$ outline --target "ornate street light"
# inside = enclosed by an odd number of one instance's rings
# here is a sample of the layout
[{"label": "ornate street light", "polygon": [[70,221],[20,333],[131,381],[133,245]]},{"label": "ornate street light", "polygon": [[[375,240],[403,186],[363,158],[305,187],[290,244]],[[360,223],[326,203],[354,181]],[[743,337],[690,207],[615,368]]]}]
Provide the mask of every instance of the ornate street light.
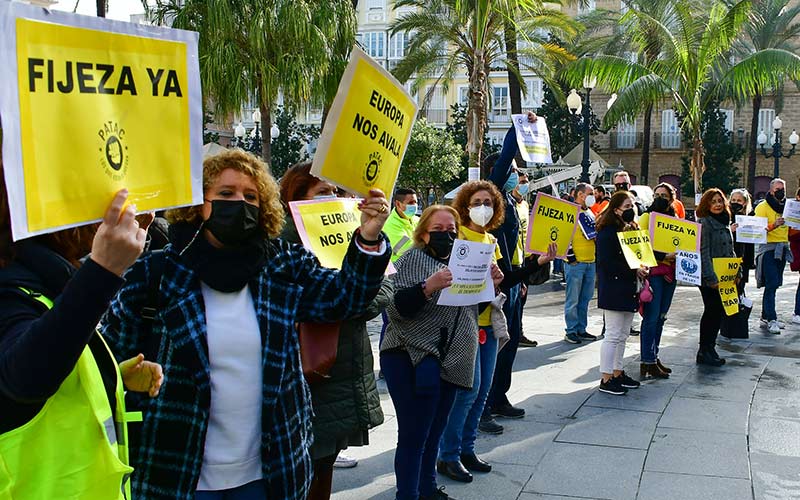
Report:
[{"label": "ornate street light", "polygon": [[769,140],[772,142],[772,150],[769,154],[766,150],[765,146],[767,142],[767,136],[763,130],[760,131],[757,140],[760,146],[761,151],[765,158],[774,158],[774,165],[773,178],[779,178],[779,162],[781,157],[790,158],[795,152],[800,137],[794,129],[789,137],[789,142],[792,148],[786,153],[783,152],[782,143],[782,135],[781,131],[782,125],[782,121],[777,115],[772,124],[774,132]]},{"label": "ornate street light", "polygon": [[[585,107],[583,104],[580,95],[578,95],[575,89],[571,89],[566,101],[570,114],[574,116],[577,122],[579,115],[581,118],[580,123],[580,127],[583,138],[583,154],[581,164],[582,169],[580,178],[580,182],[590,183],[589,171],[590,165],[590,136],[591,126],[590,122],[591,114],[591,108],[590,97],[591,91],[596,87],[597,79],[593,76],[586,76],[583,81],[583,87],[585,91],[586,99]],[[610,108],[616,100],[617,94],[612,94],[607,104],[607,108]]]}]

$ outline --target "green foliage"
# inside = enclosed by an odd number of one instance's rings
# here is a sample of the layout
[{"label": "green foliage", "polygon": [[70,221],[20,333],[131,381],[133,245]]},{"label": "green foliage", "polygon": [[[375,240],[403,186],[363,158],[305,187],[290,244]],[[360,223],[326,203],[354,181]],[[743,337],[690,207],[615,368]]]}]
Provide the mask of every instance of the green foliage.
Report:
[{"label": "green foliage", "polygon": [[450,132],[435,127],[427,123],[426,119],[419,119],[414,123],[409,144],[399,174],[397,186],[411,187],[424,194],[429,187],[437,188],[457,177],[462,168],[463,149],[454,139]]},{"label": "green foliage", "polygon": [[[295,119],[296,114],[293,108],[288,107],[278,107],[273,113],[273,122],[280,130],[279,136],[272,140],[272,159],[271,170],[274,177],[279,178],[285,173],[288,168],[296,163],[309,158],[306,145],[319,137],[319,127],[312,125],[302,125],[297,123]],[[270,130],[265,132],[269,134]]]},{"label": "green foliage", "polygon": [[[552,157],[554,161],[568,153],[583,140],[580,122],[571,115],[565,104],[559,102],[549,86],[544,85],[544,93],[542,105],[539,109],[538,114],[546,119],[548,131],[550,136]],[[592,109],[590,121],[590,137],[596,136],[600,130],[600,121]],[[590,140],[590,146],[597,152],[599,147],[594,140]],[[567,89],[562,87],[559,92],[566,93]],[[585,102],[585,95],[579,93],[583,101]]]},{"label": "green foliage", "polygon": [[[461,165],[458,176],[440,186],[444,192],[448,192],[460,184],[467,181],[468,177],[469,158],[466,153],[467,143],[467,107],[454,104],[451,107],[451,122],[447,123],[445,130],[452,136],[454,140],[461,148]],[[489,140],[487,133],[484,133],[483,144],[481,151],[481,165],[486,157],[500,151],[501,145],[493,143]]]},{"label": "green foliage", "polygon": [[[735,188],[741,187],[741,174],[735,165],[743,156],[743,149],[734,143],[732,135],[725,127],[726,115],[718,109],[719,103],[715,101],[704,111],[701,126],[702,141],[704,145],[706,170],[702,177],[702,184],[705,189],[717,187],[728,193]],[[690,171],[691,154],[682,156],[683,174],[682,192],[689,193],[694,192],[694,185]],[[683,131],[684,139],[688,141],[691,139],[687,131]]]}]

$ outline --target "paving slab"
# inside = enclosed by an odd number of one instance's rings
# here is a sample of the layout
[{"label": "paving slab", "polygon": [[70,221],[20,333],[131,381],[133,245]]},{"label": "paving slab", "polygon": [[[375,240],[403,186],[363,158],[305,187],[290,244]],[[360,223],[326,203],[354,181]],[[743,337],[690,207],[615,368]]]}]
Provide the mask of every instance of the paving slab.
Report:
[{"label": "paving slab", "polygon": [[584,406],[576,415],[576,420],[566,425],[556,438],[556,442],[586,444],[647,450],[650,444],[653,433],[660,417],[657,413]]},{"label": "paving slab", "polygon": [[749,479],[749,471],[746,435],[743,435],[705,431],[666,428],[658,427],[648,453],[644,470],[647,471]]},{"label": "paving slab", "polygon": [[497,463],[523,465],[532,467],[539,463],[552,445],[555,437],[561,429],[561,425],[533,421],[527,419],[512,421],[502,420],[498,421],[505,427],[504,433],[496,436],[483,434],[479,434],[476,444],[476,453],[482,458],[493,464]]},{"label": "paving slab", "polygon": [[677,389],[677,385],[673,384],[666,384],[660,381],[650,381],[643,383],[639,389],[629,391],[625,396],[617,396],[606,394],[596,390],[586,402],[587,406],[652,412],[657,413],[663,412]]},{"label": "paving slab", "polygon": [[763,389],[759,386],[755,392],[751,409],[751,416],[757,416],[783,418],[800,418],[800,392],[770,389]]},{"label": "paving slab", "polygon": [[723,478],[681,474],[675,474],[655,472],[644,472],[641,479],[637,500],[663,500],[667,498],[685,500],[753,500],[750,481],[746,479]]},{"label": "paving slab", "polygon": [[800,459],[780,456],[763,453],[755,452],[750,454],[753,476],[753,488],[755,500],[795,500],[800,497]]},{"label": "paving slab", "polygon": [[571,496],[549,495],[545,494],[531,493],[524,492],[519,496],[519,500],[609,500],[596,497],[581,497]]},{"label": "paving slab", "polygon": [[665,427],[679,429],[704,430],[742,434],[747,433],[747,425],[748,405],[740,402],[733,401],[720,401],[704,399],[682,398],[676,396],[672,398],[659,423],[659,427]]},{"label": "paving slab", "polygon": [[457,499],[473,498],[477,490],[492,492],[493,497],[499,499],[516,499],[533,473],[533,467],[504,464],[493,464],[493,472],[486,474],[474,474],[473,482],[468,484],[456,482],[441,475],[437,477],[438,486],[445,486],[447,494]]},{"label": "paving slab", "polygon": [[783,419],[753,416],[750,421],[750,450],[786,457],[800,458],[800,419]]}]

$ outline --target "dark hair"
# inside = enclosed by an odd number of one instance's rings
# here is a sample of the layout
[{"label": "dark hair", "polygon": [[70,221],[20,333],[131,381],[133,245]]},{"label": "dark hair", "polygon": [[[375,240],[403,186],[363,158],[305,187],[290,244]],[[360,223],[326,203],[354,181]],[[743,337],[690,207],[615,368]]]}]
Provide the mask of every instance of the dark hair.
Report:
[{"label": "dark hair", "polygon": [[707,217],[711,214],[710,208],[713,198],[717,195],[721,196],[724,204],[724,209],[730,217],[731,214],[727,198],[722,190],[718,188],[710,188],[704,192],[698,205],[695,210],[695,215],[700,218]]},{"label": "dark hair", "polygon": [[596,223],[596,230],[599,231],[607,226],[614,226],[619,231],[623,229],[625,225],[624,221],[615,213],[616,209],[621,207],[626,200],[631,199],[632,201],[632,195],[627,191],[618,191],[612,195],[608,204],[601,214],[599,216]]},{"label": "dark hair", "polygon": [[286,172],[282,178],[280,184],[280,198],[286,207],[289,202],[303,199],[310,188],[320,182],[320,179],[310,174],[312,163],[309,161],[304,161],[291,166]]},{"label": "dark hair", "polygon": [[484,227],[487,231],[493,230],[500,226],[504,221],[506,205],[504,197],[493,183],[483,180],[477,180],[468,182],[462,185],[455,197],[451,205],[457,212],[463,225],[468,225],[470,220],[469,215],[470,208],[469,204],[471,196],[480,191],[487,191],[491,197],[493,202],[493,215],[491,219]]},{"label": "dark hair", "polygon": [[397,188],[394,193],[394,197],[393,201],[396,202],[400,201],[401,198],[404,198],[409,195],[415,195],[417,194],[415,190],[410,188]]},{"label": "dark hair", "polygon": [[666,189],[670,194],[671,199],[673,202],[676,198],[676,192],[675,188],[671,184],[664,182],[657,184],[653,189],[654,194],[657,189],[662,188]]},{"label": "dark hair", "polygon": [[594,189],[600,192],[605,195],[606,193],[607,195],[606,189],[601,185],[596,185],[598,186],[594,186]]},{"label": "dark hair", "polygon": [[586,189],[590,187],[590,184],[586,183],[580,183],[575,186],[575,193],[582,193],[586,191]]}]

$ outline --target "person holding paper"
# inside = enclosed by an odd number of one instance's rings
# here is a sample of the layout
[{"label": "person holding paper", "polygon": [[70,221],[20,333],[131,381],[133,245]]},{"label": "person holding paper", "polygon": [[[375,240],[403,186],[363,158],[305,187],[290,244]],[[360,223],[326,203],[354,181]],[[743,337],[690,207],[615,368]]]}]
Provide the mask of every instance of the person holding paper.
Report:
[{"label": "person holding paper", "polygon": [[783,215],[786,203],[785,181],[779,178],[774,178],[770,183],[770,189],[766,196],[764,201],[755,208],[755,215],[768,218],[767,235],[767,243],[757,245],[755,251],[756,257],[756,280],[758,288],[764,288],[762,299],[761,326],[766,329],[772,334],[779,334],[784,325],[777,317],[775,297],[778,288],[782,285],[784,268],[787,262],[792,262],[792,256],[788,242],[788,230]]},{"label": "person holding paper", "polygon": [[[755,268],[755,263],[754,244],[741,242],[737,242],[737,230],[739,225],[735,222],[730,226],[735,240],[734,247],[736,256],[742,258],[742,278],[737,285],[738,291],[740,295],[745,295],[745,286],[749,280],[749,271]],[[752,214],[752,206],[751,197],[747,189],[742,188],[732,190],[729,204],[734,221],[736,220],[736,216],[748,216]]]},{"label": "person holding paper", "polygon": [[715,349],[717,336],[719,332],[724,311],[719,289],[719,279],[714,270],[713,258],[735,257],[732,234],[730,227],[730,211],[724,194],[719,188],[710,188],[704,193],[695,212],[701,225],[701,256],[702,284],[700,288],[704,309],[700,322],[700,333],[699,348],[696,358],[696,363],[718,367],[725,364],[725,360],[719,357]]},{"label": "person holding paper", "polygon": [[[459,388],[471,390],[474,379],[475,362],[478,349],[478,306],[442,306],[437,303],[441,291],[452,284],[452,274],[446,265],[460,229],[459,215],[453,207],[433,204],[424,211],[414,234],[414,246],[396,262],[397,273],[394,277],[396,293],[388,308],[390,322],[380,348],[380,365],[397,414],[398,438],[394,464],[397,487],[396,499],[403,500],[449,498],[441,489],[437,489],[436,464],[442,434]],[[491,277],[496,290],[504,275],[495,266]]]},{"label": "person holding paper", "polygon": [[285,220],[278,187],[262,160],[237,148],[205,159],[203,172],[204,204],[167,211],[171,243],[163,252],[153,253],[137,262],[126,275],[126,282],[101,324],[115,351],[125,356],[140,352],[150,353],[168,372],[160,397],[151,401],[133,397],[131,402],[145,413],[140,432],[130,434],[132,463],[140,470],[133,477],[133,498],[210,499],[243,497],[298,500],[307,498],[312,477],[310,449],[312,408],[301,366],[296,322],[334,322],[362,314],[379,292],[391,254],[382,231],[390,204],[379,190],[360,203],[361,223],[343,260],[341,271],[321,267],[316,257],[299,245],[292,245],[278,238]]},{"label": "person holding paper", "polygon": [[597,337],[587,332],[589,303],[594,293],[596,276],[595,255],[596,251],[595,242],[596,235],[595,216],[590,210],[588,198],[593,194],[593,187],[585,183],[579,183],[575,189],[576,203],[580,205],[579,220],[580,227],[576,231],[567,253],[567,264],[565,268],[566,294],[564,306],[564,314],[566,326],[564,341],[574,344],[579,344],[583,341],[596,341]]},{"label": "person holding paper", "polygon": [[635,214],[633,195],[626,191],[619,191],[612,196],[606,209],[598,218],[597,228],[596,252],[598,287],[598,307],[603,310],[606,326],[605,336],[602,342],[600,356],[600,367],[601,379],[599,391],[614,395],[625,395],[629,389],[639,388],[640,384],[625,373],[623,366],[625,343],[630,334],[634,313],[638,309],[637,280],[647,278],[648,268],[631,269],[625,259],[617,233],[621,231],[638,229],[638,225],[634,222]]},{"label": "person holding paper", "polygon": [[[674,252],[666,253],[654,251],[658,265],[650,270],[649,281],[653,296],[651,301],[642,304],[642,320],[640,340],[641,352],[640,377],[668,378],[672,370],[662,364],[658,357],[659,347],[664,325],[673,297],[676,288],[675,273],[675,266],[676,256]],[[674,202],[676,198],[673,186],[667,183],[659,183],[654,190],[654,200],[639,220],[640,227],[648,228],[650,223],[650,214],[654,212],[675,217]]]}]

